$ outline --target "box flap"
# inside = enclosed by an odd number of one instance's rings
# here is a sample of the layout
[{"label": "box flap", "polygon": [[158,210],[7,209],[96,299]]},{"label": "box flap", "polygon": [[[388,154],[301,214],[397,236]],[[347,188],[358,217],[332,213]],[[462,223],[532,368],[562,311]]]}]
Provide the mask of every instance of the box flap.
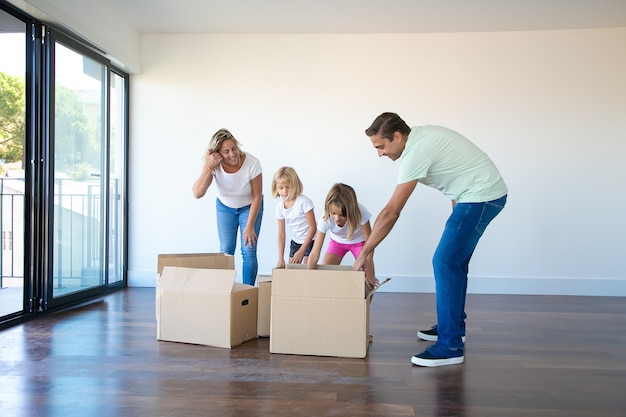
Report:
[{"label": "box flap", "polygon": [[271,282],[272,278],[272,276],[270,275],[257,275],[257,281],[258,283],[267,282]]},{"label": "box flap", "polygon": [[[157,336],[158,340],[198,344],[226,348],[231,348],[231,326],[230,305],[231,294],[212,294],[202,290],[194,291],[184,290],[177,288],[169,289],[157,286],[157,321],[158,325]],[[164,270],[162,277],[169,274]],[[207,282],[206,278],[201,280]]]},{"label": "box flap", "polygon": [[282,296],[316,298],[345,299],[364,299],[366,295],[366,288],[364,271],[354,271],[350,268],[330,268],[327,267],[313,270],[297,268],[274,268],[272,278],[272,296]]},{"label": "box flap", "polygon": [[215,294],[229,294],[232,292],[236,274],[236,270],[220,269],[207,269],[179,267],[165,266],[157,282],[157,288],[170,291],[187,292]]},{"label": "box flap", "polygon": [[158,261],[157,274],[160,274],[165,266],[171,266],[195,268],[214,269],[234,269],[234,256],[221,253],[198,253],[188,254],[158,254]]},{"label": "box flap", "polygon": [[366,287],[367,289],[367,293],[366,298],[370,299],[373,295],[380,287],[392,279],[389,276],[382,281],[378,283],[380,284],[372,290],[368,290],[370,289]]}]

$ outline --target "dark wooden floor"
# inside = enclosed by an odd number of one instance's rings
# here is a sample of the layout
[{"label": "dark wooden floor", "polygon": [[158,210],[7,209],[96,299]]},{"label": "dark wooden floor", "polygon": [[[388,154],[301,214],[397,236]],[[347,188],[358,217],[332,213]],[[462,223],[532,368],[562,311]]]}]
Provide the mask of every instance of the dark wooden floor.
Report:
[{"label": "dark wooden floor", "polygon": [[421,368],[410,365],[410,357],[429,345],[416,340],[415,331],[435,323],[433,294],[380,293],[373,299],[370,330],[374,338],[367,359],[353,359],[270,354],[268,338],[255,339],[231,350],[156,341],[155,290],[134,288],[114,293],[88,305],[48,316],[0,331],[0,417],[67,416],[377,416],[611,417],[626,416],[626,298],[545,296],[469,295],[466,308],[469,313],[465,364],[437,368]]}]

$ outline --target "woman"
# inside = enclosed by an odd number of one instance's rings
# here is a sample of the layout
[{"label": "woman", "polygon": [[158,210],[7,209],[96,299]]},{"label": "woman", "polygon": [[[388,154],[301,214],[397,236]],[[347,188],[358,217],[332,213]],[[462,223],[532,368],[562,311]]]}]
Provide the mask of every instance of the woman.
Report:
[{"label": "woman", "polygon": [[260,230],[263,210],[262,187],[262,170],[259,160],[250,154],[241,151],[240,144],[227,129],[220,129],[213,135],[204,159],[204,164],[200,175],[193,185],[193,196],[198,199],[203,197],[211,184],[215,181],[217,194],[216,205],[217,221],[221,252],[234,255],[236,244],[237,231],[240,230],[241,240],[241,249],[243,260],[243,284],[255,285],[258,268],[257,253],[257,241]]}]

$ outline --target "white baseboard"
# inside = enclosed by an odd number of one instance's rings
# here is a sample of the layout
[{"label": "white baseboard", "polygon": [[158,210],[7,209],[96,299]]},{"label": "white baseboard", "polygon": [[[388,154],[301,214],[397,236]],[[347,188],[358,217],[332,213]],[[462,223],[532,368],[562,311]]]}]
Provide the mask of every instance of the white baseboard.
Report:
[{"label": "white baseboard", "polygon": [[128,274],[128,287],[156,287],[156,279],[157,275],[156,271],[130,271],[129,269]]},{"label": "white baseboard", "polygon": [[[508,294],[531,295],[571,295],[594,296],[626,296],[626,278],[565,278],[543,277],[539,278],[517,277],[496,278],[492,277],[470,277],[468,284],[468,293],[479,294]],[[391,281],[384,285],[379,291],[384,292],[416,292],[435,293],[434,277],[412,277],[402,276],[400,277],[392,277]]]}]

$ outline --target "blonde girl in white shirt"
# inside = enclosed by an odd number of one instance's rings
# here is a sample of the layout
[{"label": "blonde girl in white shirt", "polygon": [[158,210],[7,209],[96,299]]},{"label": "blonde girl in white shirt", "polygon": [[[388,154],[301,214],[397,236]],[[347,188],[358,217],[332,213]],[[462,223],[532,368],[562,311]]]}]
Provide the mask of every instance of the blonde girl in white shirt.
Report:
[{"label": "blonde girl in white shirt", "polygon": [[307,263],[308,256],[313,246],[316,227],[313,201],[302,193],[303,189],[302,183],[293,167],[281,167],[275,172],[272,183],[272,198],[281,197],[276,207],[276,216],[278,223],[278,256],[277,267],[285,267],[285,262],[284,258],[286,238],[286,225],[290,229],[292,236],[289,254],[289,263]]}]

